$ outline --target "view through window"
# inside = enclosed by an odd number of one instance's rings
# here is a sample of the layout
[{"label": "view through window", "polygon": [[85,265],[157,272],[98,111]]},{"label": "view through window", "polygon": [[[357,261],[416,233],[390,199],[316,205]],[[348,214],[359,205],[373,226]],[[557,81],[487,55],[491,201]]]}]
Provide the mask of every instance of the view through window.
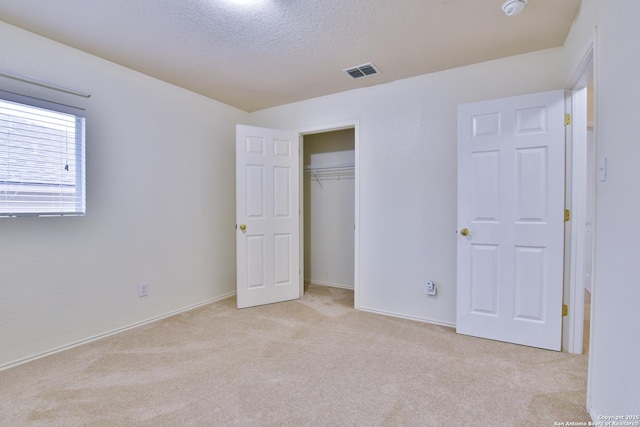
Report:
[{"label": "view through window", "polygon": [[81,215],[85,213],[85,118],[82,110],[5,92],[0,92],[0,216]]}]

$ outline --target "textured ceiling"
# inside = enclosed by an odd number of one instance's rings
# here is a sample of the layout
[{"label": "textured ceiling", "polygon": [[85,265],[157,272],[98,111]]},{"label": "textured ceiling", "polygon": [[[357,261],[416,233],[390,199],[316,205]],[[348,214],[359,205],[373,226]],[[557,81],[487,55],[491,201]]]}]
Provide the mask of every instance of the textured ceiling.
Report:
[{"label": "textured ceiling", "polygon": [[[361,87],[369,86],[427,73],[562,45],[580,5],[580,0],[530,0],[522,15],[507,17],[501,10],[502,0],[256,0],[252,5],[226,0],[0,0],[0,19],[6,22],[247,111],[251,111]],[[354,80],[346,76],[343,69],[372,61],[380,71],[378,75]]]}]

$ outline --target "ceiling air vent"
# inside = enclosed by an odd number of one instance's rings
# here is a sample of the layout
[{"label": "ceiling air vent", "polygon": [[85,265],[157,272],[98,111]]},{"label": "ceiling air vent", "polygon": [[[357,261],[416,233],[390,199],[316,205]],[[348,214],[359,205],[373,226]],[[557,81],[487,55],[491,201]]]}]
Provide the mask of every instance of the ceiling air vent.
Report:
[{"label": "ceiling air vent", "polygon": [[342,70],[354,79],[372,75],[378,74],[379,72],[372,63],[369,63]]}]

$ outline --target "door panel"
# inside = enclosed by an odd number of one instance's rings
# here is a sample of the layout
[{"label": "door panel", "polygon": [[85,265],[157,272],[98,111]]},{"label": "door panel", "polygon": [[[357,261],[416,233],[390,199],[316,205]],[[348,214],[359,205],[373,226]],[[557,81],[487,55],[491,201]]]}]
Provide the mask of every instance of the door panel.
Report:
[{"label": "door panel", "polygon": [[516,247],[514,289],[515,287],[515,301],[514,318],[522,320],[544,321],[544,303],[543,299],[544,293],[544,269],[545,265],[544,256],[545,249],[532,247]]},{"label": "door panel", "polygon": [[471,311],[477,314],[490,315],[494,316],[498,314],[498,292],[497,285],[499,282],[499,267],[500,267],[498,246],[494,245],[483,245],[477,244],[471,246],[471,289]]},{"label": "door panel", "polygon": [[299,274],[299,217],[298,213],[299,199],[299,144],[297,135],[291,132],[238,125],[236,131],[236,205],[237,227],[236,235],[237,267],[237,306],[242,308],[300,298]]},{"label": "door panel", "polygon": [[469,235],[458,234],[458,270],[457,329],[458,333],[555,350],[560,350],[564,230],[564,98],[562,90],[461,105],[458,110],[458,227],[469,229]]}]

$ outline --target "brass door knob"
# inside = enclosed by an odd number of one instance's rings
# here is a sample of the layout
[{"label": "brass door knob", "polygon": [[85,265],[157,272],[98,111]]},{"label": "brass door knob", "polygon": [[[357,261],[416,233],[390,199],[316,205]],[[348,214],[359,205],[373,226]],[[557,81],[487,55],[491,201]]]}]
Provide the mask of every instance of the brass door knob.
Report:
[{"label": "brass door knob", "polygon": [[462,228],[460,232],[461,235],[466,236],[469,234],[469,229],[467,228]]},{"label": "brass door knob", "polygon": [[241,231],[247,230],[246,229],[246,225],[244,224],[240,224],[240,226],[239,227]]}]

